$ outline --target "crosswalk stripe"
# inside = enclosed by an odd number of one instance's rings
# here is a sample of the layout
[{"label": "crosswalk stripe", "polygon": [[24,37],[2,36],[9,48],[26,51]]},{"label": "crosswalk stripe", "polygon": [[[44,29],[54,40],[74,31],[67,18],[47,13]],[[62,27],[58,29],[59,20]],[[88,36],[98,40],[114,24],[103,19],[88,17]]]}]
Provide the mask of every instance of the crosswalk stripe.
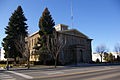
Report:
[{"label": "crosswalk stripe", "polygon": [[2,73],[0,73],[0,80],[15,80],[17,79],[9,75]]},{"label": "crosswalk stripe", "polygon": [[27,79],[32,79],[34,78],[28,75],[23,74],[12,71],[8,71],[6,72],[12,73],[16,75],[20,76]]},{"label": "crosswalk stripe", "polygon": [[14,78],[12,79],[0,79],[3,80],[17,80]]}]

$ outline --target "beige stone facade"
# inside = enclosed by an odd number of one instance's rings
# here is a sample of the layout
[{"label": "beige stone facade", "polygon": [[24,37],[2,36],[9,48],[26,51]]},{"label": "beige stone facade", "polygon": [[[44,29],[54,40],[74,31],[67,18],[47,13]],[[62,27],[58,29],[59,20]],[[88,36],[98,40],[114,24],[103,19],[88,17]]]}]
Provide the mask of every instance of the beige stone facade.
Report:
[{"label": "beige stone facade", "polygon": [[[85,63],[93,61],[92,60],[92,56],[91,52],[92,54],[91,45],[91,40],[93,39],[89,39],[87,36],[75,29],[72,29],[68,30],[68,26],[60,24],[56,26],[55,27],[55,28],[58,33],[63,35],[64,36],[62,37],[66,39],[66,44],[64,48],[63,48],[59,54],[59,62],[63,63],[61,64],[68,63],[80,63],[85,62]],[[32,52],[35,50],[33,48],[35,43],[37,42],[37,38],[40,37],[38,32],[35,33],[30,36],[31,52],[32,55]],[[36,56],[31,55],[30,59],[30,61],[38,61],[38,58],[37,57],[39,56],[35,57]]]},{"label": "beige stone facade", "polygon": [[30,36],[30,41],[29,39],[30,43],[30,61],[39,61],[39,57],[38,59],[39,56],[31,54],[34,52],[33,46],[34,47],[38,40],[37,38],[40,37],[39,32],[38,30],[37,32],[36,32],[31,35]]}]

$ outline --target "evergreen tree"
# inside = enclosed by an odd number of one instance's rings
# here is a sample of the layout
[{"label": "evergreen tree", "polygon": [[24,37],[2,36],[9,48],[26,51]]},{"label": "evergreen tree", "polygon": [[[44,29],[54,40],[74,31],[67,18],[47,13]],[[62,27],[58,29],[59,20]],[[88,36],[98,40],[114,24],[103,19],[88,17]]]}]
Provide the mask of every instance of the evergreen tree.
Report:
[{"label": "evergreen tree", "polygon": [[117,57],[117,61],[120,61],[120,56],[118,54]]},{"label": "evergreen tree", "polygon": [[36,50],[38,50],[34,53],[37,54],[38,54],[42,56],[43,55],[44,56],[45,58],[44,59],[44,63],[44,65],[47,59],[45,59],[46,58],[47,58],[49,57],[45,57],[45,55],[46,56],[50,55],[48,54],[49,52],[47,48],[47,42],[46,42],[49,35],[50,35],[54,32],[52,31],[55,31],[54,25],[55,25],[54,21],[51,16],[49,11],[48,8],[44,8],[46,9],[44,10],[41,17],[39,21],[39,28],[40,28],[39,32],[40,38],[38,38],[38,41],[34,48]]},{"label": "evergreen tree", "polygon": [[7,25],[5,29],[5,34],[7,34],[7,35],[3,40],[3,44],[2,42],[5,52],[5,57],[8,58],[14,58],[16,63],[16,57],[22,57],[22,53],[20,53],[17,49],[15,45],[16,45],[15,41],[17,38],[18,40],[21,35],[25,38],[27,35],[28,34],[27,29],[28,26],[27,25],[25,22],[26,20],[27,22],[27,20],[24,15],[23,12],[22,8],[20,7],[22,6],[18,6],[17,10],[15,10],[11,17],[9,19],[8,27]]},{"label": "evergreen tree", "polygon": [[113,62],[115,60],[115,56],[111,53],[108,54],[107,52],[104,57],[104,61],[105,60],[108,62]]}]

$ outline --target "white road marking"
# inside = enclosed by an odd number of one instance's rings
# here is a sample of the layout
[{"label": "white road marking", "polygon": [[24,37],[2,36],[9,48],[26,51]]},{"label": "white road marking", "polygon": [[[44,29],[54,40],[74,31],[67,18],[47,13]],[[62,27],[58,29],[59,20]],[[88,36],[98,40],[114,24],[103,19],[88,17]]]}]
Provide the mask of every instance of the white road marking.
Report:
[{"label": "white road marking", "polygon": [[13,79],[13,77],[9,77],[11,76],[7,77],[2,77],[2,79]]},{"label": "white road marking", "polygon": [[0,74],[0,76],[3,76],[6,77],[11,75]]},{"label": "white road marking", "polygon": [[0,80],[15,80],[17,79],[12,77],[12,76],[2,73],[0,73]]},{"label": "white road marking", "polygon": [[1,79],[4,80],[17,80],[14,78],[12,79]]},{"label": "white road marking", "polygon": [[59,74],[63,74],[65,72],[59,72],[61,71],[57,72],[47,73],[49,75]]},{"label": "white road marking", "polygon": [[20,76],[27,79],[33,79],[33,77],[23,74],[12,71],[8,71],[6,72],[12,73],[16,75]]},{"label": "white road marking", "polygon": [[63,74],[65,72],[59,71],[47,71],[43,72],[38,72],[40,73],[50,75],[59,74]]}]

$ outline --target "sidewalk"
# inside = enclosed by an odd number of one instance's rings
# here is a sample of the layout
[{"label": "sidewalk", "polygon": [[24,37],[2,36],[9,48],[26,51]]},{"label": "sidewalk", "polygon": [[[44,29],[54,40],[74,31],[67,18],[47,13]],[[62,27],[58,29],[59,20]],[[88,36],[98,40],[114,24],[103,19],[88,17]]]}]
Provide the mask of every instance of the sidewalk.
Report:
[{"label": "sidewalk", "polygon": [[35,67],[35,69],[31,68],[30,70],[22,70],[18,71],[20,70],[14,71],[8,71],[6,72],[21,74],[28,75],[34,78],[45,78],[52,77],[63,76],[67,75],[66,76],[70,75],[68,76],[73,75],[82,74],[94,72],[104,71],[108,71],[113,70],[119,68],[117,67],[105,66],[101,66],[87,67],[63,67],[59,66],[61,67],[58,66],[55,70],[55,68],[46,68],[48,67],[40,69],[38,67],[38,71]]},{"label": "sidewalk", "polygon": [[76,67],[84,67],[97,66],[113,66],[120,65],[120,63],[107,63],[95,64],[83,63],[75,65],[69,65],[67,66]]},{"label": "sidewalk", "polygon": [[[120,64],[120,63],[115,63],[117,64],[113,63],[115,64],[111,63],[103,64],[94,64],[80,63],[82,64],[74,65],[61,66],[57,66],[57,68],[53,67],[55,66],[49,66],[43,65],[39,66],[41,65],[37,66],[31,66],[30,69],[27,69],[27,67],[23,68],[10,68],[8,69],[12,71],[21,70],[44,70],[48,71],[55,70],[59,70],[72,69],[82,68],[87,67],[85,68],[90,67],[103,66],[119,66]],[[1,70],[5,70],[7,69],[1,68],[0,69]]]},{"label": "sidewalk", "polygon": [[[49,70],[47,71],[52,70],[58,70],[67,68],[67,66],[57,66],[57,68],[56,68],[53,66],[42,66],[40,67],[31,67],[28,69],[26,68],[28,67],[22,68],[9,68],[10,72],[11,71],[23,70]],[[72,67],[71,66],[71,68],[72,68]]]}]

